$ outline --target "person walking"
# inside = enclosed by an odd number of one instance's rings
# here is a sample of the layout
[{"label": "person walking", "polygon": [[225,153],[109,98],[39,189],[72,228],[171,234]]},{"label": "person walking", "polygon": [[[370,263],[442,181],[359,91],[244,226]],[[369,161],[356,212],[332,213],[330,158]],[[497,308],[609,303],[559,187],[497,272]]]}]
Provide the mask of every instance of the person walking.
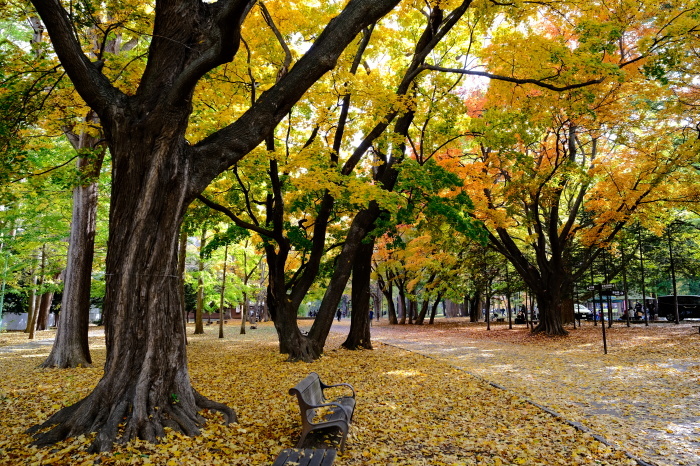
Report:
[{"label": "person walking", "polygon": [[342,313],[340,309],[338,309],[336,315],[338,322],[342,321],[341,320]]}]

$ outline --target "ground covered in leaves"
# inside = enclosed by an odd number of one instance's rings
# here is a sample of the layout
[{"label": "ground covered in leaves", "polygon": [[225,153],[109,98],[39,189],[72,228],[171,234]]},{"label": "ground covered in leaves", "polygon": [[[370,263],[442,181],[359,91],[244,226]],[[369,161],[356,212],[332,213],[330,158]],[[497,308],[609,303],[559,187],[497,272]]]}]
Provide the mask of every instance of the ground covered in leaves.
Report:
[{"label": "ground covered in leaves", "polygon": [[571,329],[567,337],[554,338],[531,334],[523,324],[508,330],[507,324],[497,324],[487,331],[485,324],[472,324],[460,319],[440,321],[436,326],[390,326],[381,324],[373,326],[373,338],[447,362],[502,386],[558,413],[564,418],[584,425],[613,445],[651,464],[668,466],[683,465],[700,465],[700,338],[697,327],[698,322],[686,322],[678,326],[667,322],[655,322],[647,326],[637,323],[630,326],[617,322],[606,331],[608,354],[604,354],[601,327],[586,321],[581,329]]},{"label": "ground covered in leaves", "polygon": [[[189,335],[190,370],[194,386],[204,395],[235,408],[240,423],[223,427],[217,414],[212,414],[200,437],[189,438],[171,433],[160,445],[132,442],[100,456],[85,452],[89,439],[77,438],[43,449],[34,448],[24,431],[62,407],[76,402],[90,392],[101,375],[104,358],[103,338],[96,336],[90,340],[96,367],[67,370],[36,369],[51,348],[46,344],[16,347],[27,340],[24,334],[0,334],[0,465],[121,464],[200,465],[269,465],[281,449],[295,445],[300,432],[299,410],[287,390],[311,371],[317,371],[325,383],[348,382],[356,388],[358,404],[346,452],[337,458],[336,465],[431,465],[506,464],[549,465],[600,464],[619,465],[636,464],[620,449],[610,448],[532,404],[518,393],[534,398],[535,389],[517,382],[518,390],[500,390],[455,365],[470,366],[465,352],[455,351],[444,360],[411,351],[378,343],[373,351],[348,351],[340,349],[344,324],[335,324],[326,355],[315,364],[287,363],[283,355],[278,354],[274,329],[266,323],[242,336],[237,325],[227,326],[224,340],[217,339],[218,329],[209,325],[204,336]],[[478,358],[491,358],[482,354],[499,353],[517,357],[498,370],[505,380],[527,380],[518,359],[561,351],[558,340],[531,340],[524,331],[487,335],[479,328],[447,323],[432,327],[394,327],[387,330],[374,326],[377,338],[393,339],[382,332],[404,332],[404,342],[460,342],[461,348],[476,347],[474,367],[480,373]],[[552,367],[540,370],[571,373],[572,381],[586,368]],[[572,392],[571,386],[564,385],[557,396],[564,401]],[[589,344],[573,337],[567,347]],[[591,361],[600,356],[596,348],[590,347]],[[50,339],[51,332],[40,332],[37,339]],[[433,347],[435,354],[448,354],[447,350]],[[612,370],[609,377],[619,378],[618,370]]]}]

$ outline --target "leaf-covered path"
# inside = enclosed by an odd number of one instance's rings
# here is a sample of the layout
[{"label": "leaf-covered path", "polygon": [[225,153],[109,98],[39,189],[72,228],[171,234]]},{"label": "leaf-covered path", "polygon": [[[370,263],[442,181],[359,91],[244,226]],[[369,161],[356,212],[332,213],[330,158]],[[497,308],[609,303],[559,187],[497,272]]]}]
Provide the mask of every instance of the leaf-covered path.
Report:
[{"label": "leaf-covered path", "polygon": [[665,465],[700,465],[700,335],[688,322],[679,326],[666,323],[655,323],[647,327],[637,324],[628,327],[617,322],[607,331],[609,352],[604,356],[600,326],[587,323],[564,338],[551,338],[531,335],[522,324],[509,331],[506,324],[493,325],[489,332],[483,324],[469,324],[465,320],[442,320],[434,326],[391,326],[375,323],[372,329],[372,340],[380,341],[441,360],[498,384],[530,400],[550,408],[569,420],[583,424],[613,444],[652,464]]},{"label": "leaf-covered path", "polygon": [[[113,452],[100,455],[86,453],[89,438],[79,437],[42,450],[32,446],[24,431],[61,407],[76,402],[90,392],[101,375],[104,358],[104,338],[96,335],[90,339],[95,367],[64,370],[36,368],[48,353],[50,346],[23,348],[0,354],[0,465],[14,466],[28,464],[45,465],[140,464],[175,465],[269,465],[280,450],[294,445],[300,433],[299,409],[287,390],[310,371],[317,371],[325,382],[350,382],[358,392],[358,405],[346,452],[338,457],[335,465],[495,465],[516,464],[539,465],[634,465],[623,453],[610,448],[529,403],[516,394],[500,390],[444,362],[380,343],[374,351],[349,351],[338,348],[343,339],[344,321],[331,336],[326,356],[313,364],[289,363],[278,353],[274,328],[267,322],[241,336],[237,324],[226,326],[224,340],[218,340],[216,326],[206,326],[205,335],[189,335],[190,373],[195,387],[204,395],[233,407],[241,422],[224,427],[218,414],[206,414],[209,420],[198,437],[190,438],[170,433],[163,443],[155,445],[135,441],[116,447]],[[13,346],[26,342],[26,335],[0,334],[0,345]],[[47,339],[51,334],[43,331],[38,338]]]}]

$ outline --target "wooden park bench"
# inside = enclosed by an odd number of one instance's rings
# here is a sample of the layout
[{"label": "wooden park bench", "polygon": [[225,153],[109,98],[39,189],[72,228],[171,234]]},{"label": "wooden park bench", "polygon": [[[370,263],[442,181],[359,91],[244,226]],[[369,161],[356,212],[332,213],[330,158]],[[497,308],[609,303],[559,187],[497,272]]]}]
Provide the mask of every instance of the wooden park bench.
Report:
[{"label": "wooden park bench", "polygon": [[700,326],[692,326],[692,328],[698,328],[699,334],[700,332]]},{"label": "wooden park bench", "polygon": [[[297,448],[302,446],[308,434],[313,431],[333,427],[337,427],[342,433],[340,448],[343,452],[349,428],[353,416],[355,405],[355,392],[352,386],[346,383],[327,385],[322,383],[318,374],[313,372],[288,391],[292,395],[296,395],[300,411],[302,423],[302,433]],[[324,395],[324,390],[335,387],[348,387],[352,392],[352,396],[344,396],[328,401]]]},{"label": "wooden park bench", "polygon": [[331,466],[336,458],[336,449],[293,449],[290,448],[282,450],[279,454],[272,466],[284,466],[288,465],[309,466]]}]

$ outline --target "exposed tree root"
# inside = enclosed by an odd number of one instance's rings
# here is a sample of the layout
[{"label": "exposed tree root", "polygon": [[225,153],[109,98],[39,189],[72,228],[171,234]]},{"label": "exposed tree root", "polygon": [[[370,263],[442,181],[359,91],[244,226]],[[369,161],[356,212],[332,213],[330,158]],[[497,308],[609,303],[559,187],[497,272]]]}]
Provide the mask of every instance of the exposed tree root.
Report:
[{"label": "exposed tree root", "polygon": [[362,339],[358,341],[350,341],[348,338],[341,346],[346,349],[351,350],[372,350],[373,348],[372,343],[371,345],[371,340],[367,339],[368,340]]},{"label": "exposed tree root", "polygon": [[71,406],[64,408],[56,413],[46,421],[27,430],[35,439],[33,444],[39,446],[48,446],[77,435],[97,433],[89,449],[92,453],[109,451],[115,442],[124,443],[136,438],[156,443],[164,436],[166,427],[189,436],[196,436],[200,434],[200,427],[207,421],[198,411],[205,409],[222,412],[226,426],[232,422],[237,422],[237,417],[234,411],[226,405],[208,399],[192,389],[191,396],[152,406],[148,410],[141,406],[136,410],[132,389],[130,395],[118,400],[110,400],[106,396],[99,397],[97,388],[91,395]]},{"label": "exposed tree root", "polygon": [[565,336],[570,333],[560,325],[558,326],[548,326],[543,322],[541,322],[533,328],[532,333],[543,333],[549,336]]},{"label": "exposed tree root", "polygon": [[[38,366],[41,368],[65,368],[88,367],[92,367],[91,361],[88,354],[87,358],[80,350],[73,351],[69,350],[61,352],[60,350],[54,349],[43,363]],[[58,343],[53,344],[57,345]]]}]

